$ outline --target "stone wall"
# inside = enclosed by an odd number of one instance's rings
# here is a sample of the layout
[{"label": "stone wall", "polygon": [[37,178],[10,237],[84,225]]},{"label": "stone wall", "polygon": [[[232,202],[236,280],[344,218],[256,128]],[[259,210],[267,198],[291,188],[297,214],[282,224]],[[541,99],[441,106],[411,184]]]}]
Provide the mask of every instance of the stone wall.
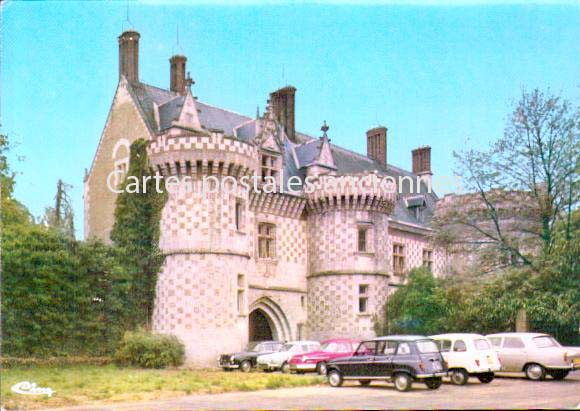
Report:
[{"label": "stone wall", "polygon": [[84,232],[85,238],[95,237],[107,243],[110,242],[110,232],[114,223],[114,213],[117,194],[109,190],[107,186],[107,176],[118,167],[128,168],[130,144],[139,138],[148,139],[150,133],[130,95],[125,80],[120,81],[116,94],[89,173],[85,181],[84,196]]}]

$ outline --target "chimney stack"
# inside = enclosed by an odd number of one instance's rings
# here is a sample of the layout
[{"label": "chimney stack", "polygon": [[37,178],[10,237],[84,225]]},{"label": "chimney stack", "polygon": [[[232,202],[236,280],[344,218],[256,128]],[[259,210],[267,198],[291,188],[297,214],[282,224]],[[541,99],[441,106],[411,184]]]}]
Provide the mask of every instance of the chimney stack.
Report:
[{"label": "chimney stack", "polygon": [[387,128],[381,126],[369,130],[366,132],[367,138],[367,156],[377,162],[386,167],[387,161]]},{"label": "chimney stack", "polygon": [[291,141],[296,142],[295,133],[295,96],[296,88],[292,86],[287,86],[270,94],[270,101],[275,118],[283,127],[287,136]]},{"label": "chimney stack", "polygon": [[187,81],[186,80],[186,64],[187,58],[182,55],[174,55],[170,60],[170,90],[178,93],[182,95],[186,94]]},{"label": "chimney stack", "polygon": [[422,146],[412,151],[412,172],[417,175],[421,177],[430,187],[432,174],[431,167],[431,146]]},{"label": "chimney stack", "polygon": [[140,35],[137,31],[129,30],[124,32],[118,37],[119,47],[119,76],[124,75],[129,82],[139,82],[139,41]]}]

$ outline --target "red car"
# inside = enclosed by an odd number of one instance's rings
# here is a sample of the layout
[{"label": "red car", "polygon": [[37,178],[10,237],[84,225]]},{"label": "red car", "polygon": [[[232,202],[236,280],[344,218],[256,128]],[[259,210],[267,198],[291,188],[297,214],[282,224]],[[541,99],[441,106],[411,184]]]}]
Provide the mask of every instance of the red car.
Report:
[{"label": "red car", "polygon": [[289,362],[290,372],[302,373],[311,371],[315,371],[322,375],[326,375],[327,367],[327,361],[337,358],[352,356],[360,342],[349,339],[332,339],[321,342],[321,350],[293,356]]}]

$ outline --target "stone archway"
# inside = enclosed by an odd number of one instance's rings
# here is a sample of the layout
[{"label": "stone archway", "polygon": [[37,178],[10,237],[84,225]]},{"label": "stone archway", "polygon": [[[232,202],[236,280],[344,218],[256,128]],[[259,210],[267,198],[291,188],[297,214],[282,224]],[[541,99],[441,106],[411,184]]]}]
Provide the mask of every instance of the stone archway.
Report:
[{"label": "stone archway", "polygon": [[272,340],[283,341],[287,341],[292,339],[290,324],[281,308],[274,301],[266,297],[262,297],[250,305],[249,328],[249,333],[250,341],[254,338],[260,338],[263,340],[268,339],[264,337],[271,337]]}]

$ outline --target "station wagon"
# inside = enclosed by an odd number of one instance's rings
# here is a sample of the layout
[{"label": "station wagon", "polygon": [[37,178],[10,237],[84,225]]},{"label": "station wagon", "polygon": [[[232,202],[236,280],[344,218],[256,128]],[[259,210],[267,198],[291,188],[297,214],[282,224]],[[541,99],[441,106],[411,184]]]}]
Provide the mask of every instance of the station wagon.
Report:
[{"label": "station wagon", "polygon": [[425,383],[429,389],[438,389],[447,370],[444,361],[434,340],[423,336],[388,336],[362,342],[359,346],[352,357],[342,358],[329,361],[327,375],[329,384],[334,387],[341,386],[344,380],[358,380],[360,384],[364,386],[375,380],[385,380],[394,382],[395,388],[399,391],[407,391],[411,389],[413,382],[419,381]]}]

